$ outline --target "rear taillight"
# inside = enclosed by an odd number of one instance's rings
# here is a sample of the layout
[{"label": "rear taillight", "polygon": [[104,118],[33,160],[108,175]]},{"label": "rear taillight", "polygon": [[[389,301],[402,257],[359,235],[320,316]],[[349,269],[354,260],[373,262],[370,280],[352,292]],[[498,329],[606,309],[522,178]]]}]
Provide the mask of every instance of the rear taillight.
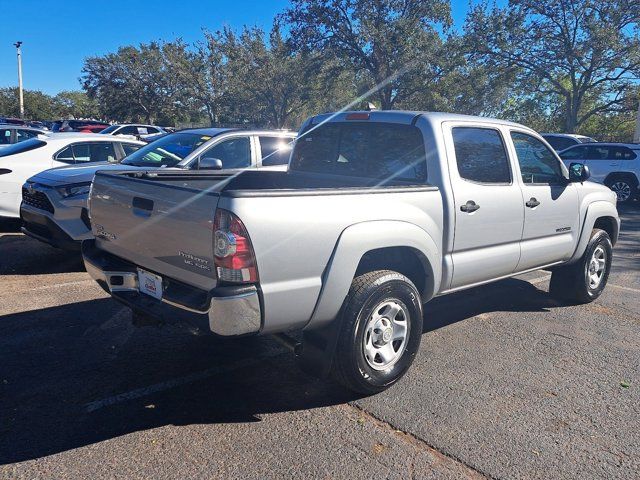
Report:
[{"label": "rear taillight", "polygon": [[214,259],[217,273],[219,280],[232,283],[254,283],[258,281],[257,267],[253,248],[246,228],[239,218],[227,210],[219,209],[215,213],[214,228]]}]

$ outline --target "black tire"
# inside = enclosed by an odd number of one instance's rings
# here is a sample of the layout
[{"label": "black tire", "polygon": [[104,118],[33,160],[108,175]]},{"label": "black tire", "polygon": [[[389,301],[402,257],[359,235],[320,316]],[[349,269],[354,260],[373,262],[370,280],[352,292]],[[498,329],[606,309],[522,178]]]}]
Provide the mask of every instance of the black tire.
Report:
[{"label": "black tire", "polygon": [[[419,348],[422,332],[422,305],[419,293],[413,283],[402,274],[387,269],[363,274],[354,279],[343,305],[339,319],[341,323],[340,332],[332,369],[333,377],[347,388],[358,393],[369,395],[383,391],[395,383],[404,375],[411,365]],[[395,361],[386,368],[382,365],[371,366],[378,360],[383,365],[382,357],[367,360],[365,353],[365,339],[371,339],[373,332],[381,329],[370,330],[375,313],[377,319],[383,311],[390,311],[394,307],[401,307],[401,313],[393,314],[391,329],[395,332],[396,318],[401,325],[404,321],[408,330],[404,342],[386,339],[393,350],[397,349]],[[376,334],[380,342],[385,342],[382,336]],[[382,316],[381,321],[386,317]]]},{"label": "black tire", "polygon": [[618,203],[623,204],[628,204],[634,201],[634,200],[638,195],[638,181],[633,175],[615,174],[606,180],[605,185],[615,192],[618,198]]},{"label": "black tire", "polygon": [[[559,299],[572,303],[582,304],[592,302],[600,296],[607,283],[611,267],[612,255],[612,246],[610,238],[606,231],[594,228],[585,251],[580,260],[573,264],[556,268],[552,274],[550,285],[550,294]],[[589,281],[590,268],[594,253],[600,247],[604,254],[604,268],[598,284],[594,286]]]}]

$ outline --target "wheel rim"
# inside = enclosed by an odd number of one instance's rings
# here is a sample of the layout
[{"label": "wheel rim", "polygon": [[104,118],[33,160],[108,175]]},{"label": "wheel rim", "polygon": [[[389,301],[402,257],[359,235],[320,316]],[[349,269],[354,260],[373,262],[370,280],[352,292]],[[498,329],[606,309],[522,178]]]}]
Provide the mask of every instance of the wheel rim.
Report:
[{"label": "wheel rim", "polygon": [[627,201],[631,195],[631,188],[629,184],[625,182],[621,181],[617,181],[612,184],[610,188],[616,193],[618,201]]},{"label": "wheel rim", "polygon": [[363,354],[368,365],[375,370],[388,370],[400,359],[405,351],[410,328],[408,311],[405,305],[396,300],[386,300],[377,305],[367,323],[363,338]]},{"label": "wheel rim", "polygon": [[602,246],[598,246],[594,251],[588,264],[586,273],[589,286],[590,289],[596,289],[601,283],[606,270],[606,263],[607,257],[605,249]]}]

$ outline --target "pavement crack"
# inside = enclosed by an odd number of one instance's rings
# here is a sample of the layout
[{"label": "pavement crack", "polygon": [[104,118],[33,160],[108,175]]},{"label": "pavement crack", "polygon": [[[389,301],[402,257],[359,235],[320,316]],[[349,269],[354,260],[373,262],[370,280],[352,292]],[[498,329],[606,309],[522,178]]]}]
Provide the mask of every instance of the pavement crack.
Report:
[{"label": "pavement crack", "polygon": [[370,421],[376,425],[391,432],[397,437],[406,442],[418,448],[425,448],[440,462],[453,461],[463,467],[467,472],[467,478],[474,479],[484,479],[497,480],[497,478],[486,472],[482,471],[460,458],[442,451],[417,436],[394,425],[370,412],[358,405],[353,403],[348,403],[343,406],[352,409],[365,416]]}]

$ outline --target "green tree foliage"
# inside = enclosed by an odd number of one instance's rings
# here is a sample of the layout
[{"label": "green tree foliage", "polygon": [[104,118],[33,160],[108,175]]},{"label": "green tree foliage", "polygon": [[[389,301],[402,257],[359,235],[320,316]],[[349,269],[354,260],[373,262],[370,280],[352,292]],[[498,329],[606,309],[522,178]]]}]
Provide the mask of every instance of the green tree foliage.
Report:
[{"label": "green tree foliage", "polygon": [[574,132],[596,115],[621,113],[626,107],[625,96],[640,75],[640,2],[635,0],[510,0],[505,8],[489,7],[486,3],[472,8],[465,26],[466,43],[474,58],[492,69],[519,68],[521,84],[529,86],[529,94],[538,94],[562,106],[557,112],[561,117],[563,131]]},{"label": "green tree foliage", "polygon": [[425,1],[413,0],[292,0],[292,4],[282,17],[290,25],[292,36],[297,46],[308,51],[318,50],[322,54],[335,56],[354,69],[366,83],[383,109],[393,108],[425,87],[425,83],[439,75],[438,63],[443,54],[440,30],[451,24],[450,7],[448,0]]},{"label": "green tree foliage", "polygon": [[98,118],[101,116],[98,103],[89,97],[86,92],[80,91],[62,91],[55,96],[53,100],[56,104],[57,116],[63,118]]},{"label": "green tree foliage", "polygon": [[186,45],[180,39],[173,42],[153,42],[136,47],[132,46],[121,47],[117,52],[100,57],[86,58],[83,69],[82,83],[90,98],[95,99],[106,116],[123,121],[143,121],[151,123],[163,118],[172,118],[179,114],[185,101],[186,90],[172,67],[181,64],[181,59],[186,56]]},{"label": "green tree foliage", "polygon": [[314,98],[327,93],[333,84],[332,79],[321,75],[323,71],[323,59],[318,52],[295,51],[282,34],[279,25],[275,23],[267,39],[264,32],[257,28],[246,28],[238,35],[227,29],[224,33],[224,48],[228,61],[228,69],[230,77],[229,90],[233,100],[235,115],[251,124],[264,125],[274,128],[297,126],[308,113],[308,107]]}]

